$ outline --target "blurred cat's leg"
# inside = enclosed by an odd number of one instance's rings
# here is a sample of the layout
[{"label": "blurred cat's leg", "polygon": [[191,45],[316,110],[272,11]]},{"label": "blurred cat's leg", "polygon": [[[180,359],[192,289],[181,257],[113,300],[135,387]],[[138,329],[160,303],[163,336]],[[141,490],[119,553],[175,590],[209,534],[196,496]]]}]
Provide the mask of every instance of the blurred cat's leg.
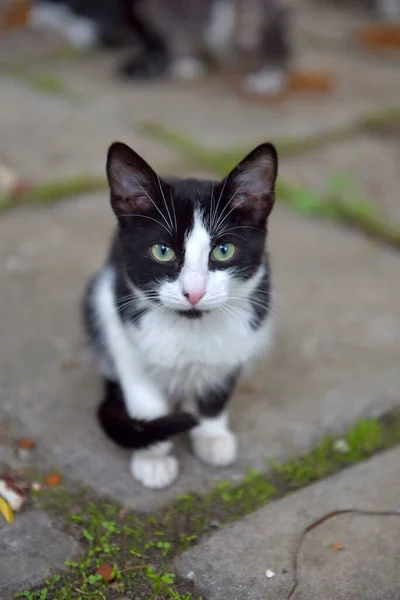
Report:
[{"label": "blurred cat's leg", "polygon": [[206,70],[204,64],[198,59],[194,57],[187,56],[187,57],[176,58],[171,64],[169,69],[171,76],[176,79],[185,80],[192,80],[200,78],[204,75]]}]

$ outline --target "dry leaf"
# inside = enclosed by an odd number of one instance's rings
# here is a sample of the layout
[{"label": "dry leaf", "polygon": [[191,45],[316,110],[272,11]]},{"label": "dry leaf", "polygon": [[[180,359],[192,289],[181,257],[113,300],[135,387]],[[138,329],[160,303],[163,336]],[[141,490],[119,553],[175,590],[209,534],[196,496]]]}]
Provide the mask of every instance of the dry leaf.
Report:
[{"label": "dry leaf", "polygon": [[107,582],[112,582],[115,576],[114,571],[112,566],[107,564],[104,564],[97,569],[97,573]]},{"label": "dry leaf", "polygon": [[33,449],[35,446],[35,441],[31,439],[23,439],[19,441],[19,447],[25,449]]},{"label": "dry leaf", "polygon": [[23,490],[19,487],[13,483],[13,479],[10,477],[0,479],[0,496],[9,504],[13,511],[18,512],[21,508],[25,500],[25,494]]},{"label": "dry leaf", "polygon": [[344,547],[343,546],[340,542],[334,542],[331,546],[331,548],[332,550],[337,552],[338,551],[343,550]]},{"label": "dry leaf", "polygon": [[357,32],[357,36],[360,41],[368,46],[391,49],[400,49],[400,25],[390,25],[384,26],[367,27]]},{"label": "dry leaf", "polygon": [[13,510],[8,502],[2,498],[0,498],[0,512],[3,516],[5,518],[6,522],[10,524],[13,523],[14,519],[14,514]]},{"label": "dry leaf", "polygon": [[47,486],[51,487],[55,487],[60,485],[61,483],[61,478],[59,474],[55,473],[49,473],[45,478],[45,482]]},{"label": "dry leaf", "polygon": [[296,91],[323,92],[331,92],[334,86],[333,79],[329,73],[321,71],[295,71],[291,73],[288,86],[290,90]]}]

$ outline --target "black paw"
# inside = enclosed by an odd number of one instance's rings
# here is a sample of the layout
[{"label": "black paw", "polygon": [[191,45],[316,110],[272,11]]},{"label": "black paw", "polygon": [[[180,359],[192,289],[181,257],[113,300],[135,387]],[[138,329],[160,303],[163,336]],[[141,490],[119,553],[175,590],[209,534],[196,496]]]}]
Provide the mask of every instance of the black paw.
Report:
[{"label": "black paw", "polygon": [[166,74],[168,67],[168,57],[164,52],[158,51],[142,53],[129,59],[121,65],[118,70],[119,75],[125,78],[140,80],[150,80],[160,78]]}]

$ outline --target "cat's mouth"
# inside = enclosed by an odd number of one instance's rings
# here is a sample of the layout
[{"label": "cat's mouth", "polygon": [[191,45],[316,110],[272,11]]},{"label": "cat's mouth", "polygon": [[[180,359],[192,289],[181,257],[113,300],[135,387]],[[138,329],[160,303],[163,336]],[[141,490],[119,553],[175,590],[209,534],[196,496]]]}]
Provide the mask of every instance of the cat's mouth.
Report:
[{"label": "cat's mouth", "polygon": [[204,314],[208,313],[209,311],[197,309],[196,308],[192,308],[188,310],[176,310],[176,312],[180,315],[189,319],[197,319],[201,318]]}]

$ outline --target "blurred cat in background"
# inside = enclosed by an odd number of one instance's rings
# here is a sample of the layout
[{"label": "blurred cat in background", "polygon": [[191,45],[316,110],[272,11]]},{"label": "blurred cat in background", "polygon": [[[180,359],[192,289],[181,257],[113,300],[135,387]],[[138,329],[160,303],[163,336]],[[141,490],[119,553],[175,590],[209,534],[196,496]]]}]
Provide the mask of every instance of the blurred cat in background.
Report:
[{"label": "blurred cat in background", "polygon": [[32,10],[31,23],[35,26],[51,27],[66,36],[69,42],[80,49],[87,49],[99,43],[108,44],[126,41],[128,31],[137,47],[129,59],[122,65],[120,72],[125,76],[136,79],[151,79],[162,76],[192,79],[200,76],[210,68],[221,68],[242,72],[248,90],[276,93],[284,87],[291,55],[288,11],[282,0],[83,0],[37,0]]}]

